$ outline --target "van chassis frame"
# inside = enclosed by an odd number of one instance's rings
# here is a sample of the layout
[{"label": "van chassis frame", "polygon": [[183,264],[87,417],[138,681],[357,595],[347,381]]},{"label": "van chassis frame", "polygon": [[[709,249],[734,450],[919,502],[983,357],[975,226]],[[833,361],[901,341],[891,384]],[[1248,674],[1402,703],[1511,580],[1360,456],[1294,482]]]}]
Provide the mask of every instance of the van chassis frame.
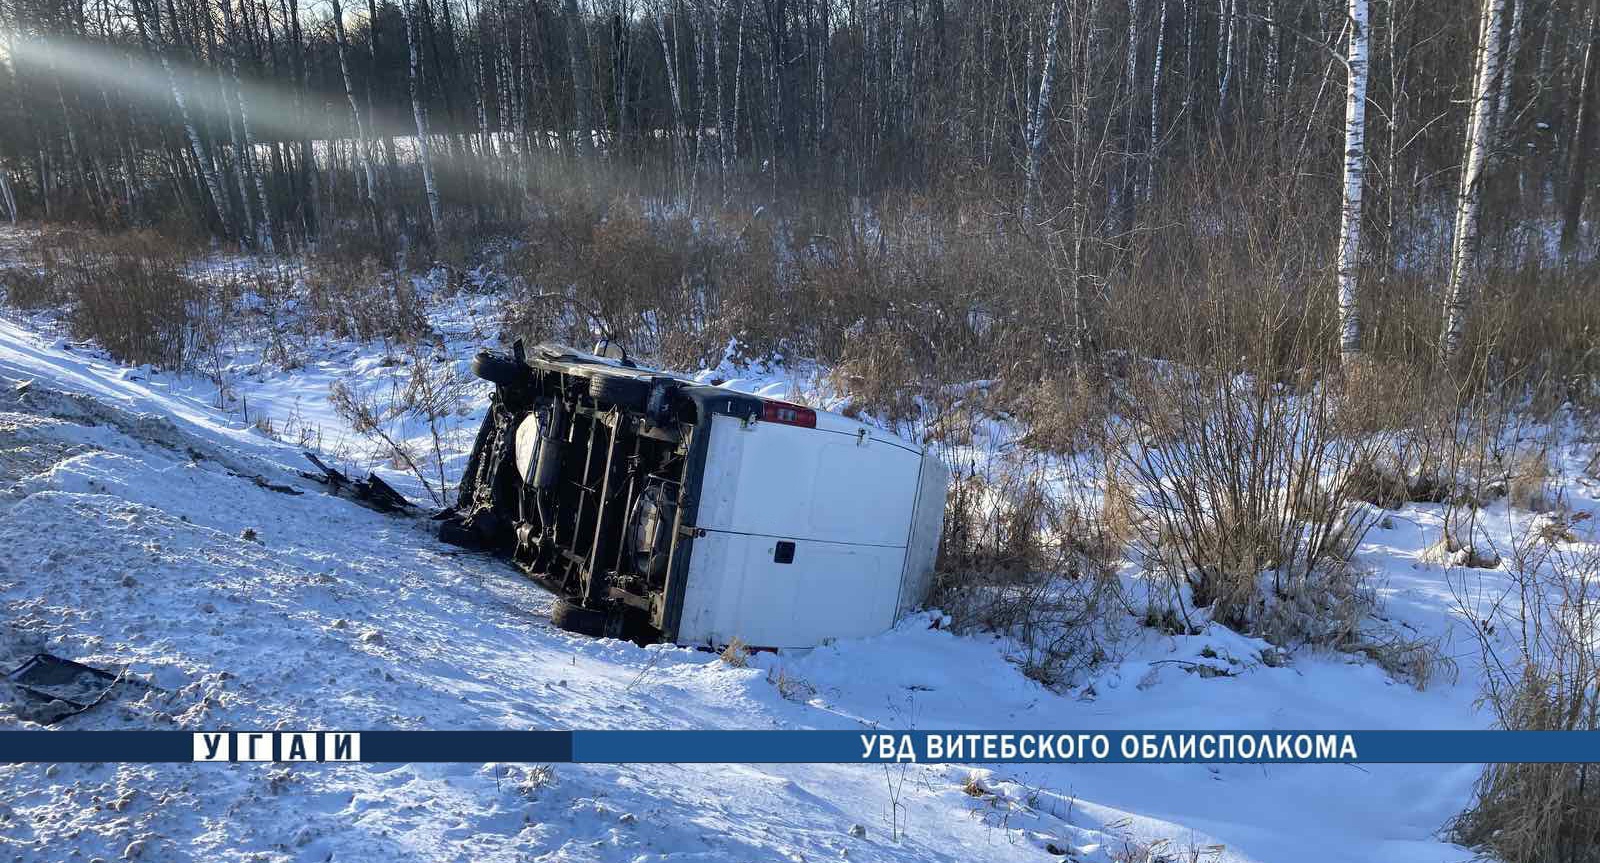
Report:
[{"label": "van chassis frame", "polygon": [[[762,416],[762,399],[605,362],[561,347],[542,346],[529,358],[519,342],[510,357],[484,352],[474,359],[474,372],[496,385],[488,413],[474,443],[455,506],[438,513],[441,540],[506,555],[530,578],[560,597],[552,616],[558,626],[587,634],[625,637],[641,642],[677,640],[694,540],[706,532],[695,527],[713,415],[729,415],[751,424]],[[519,431],[535,413],[551,420],[559,476],[539,488],[519,464]],[[648,565],[642,564],[638,538],[647,494],[660,489],[649,501],[659,520]],[[659,518],[667,508],[672,516],[662,525]],[[654,555],[665,552],[664,566]],[[532,461],[524,451],[521,465]]]}]

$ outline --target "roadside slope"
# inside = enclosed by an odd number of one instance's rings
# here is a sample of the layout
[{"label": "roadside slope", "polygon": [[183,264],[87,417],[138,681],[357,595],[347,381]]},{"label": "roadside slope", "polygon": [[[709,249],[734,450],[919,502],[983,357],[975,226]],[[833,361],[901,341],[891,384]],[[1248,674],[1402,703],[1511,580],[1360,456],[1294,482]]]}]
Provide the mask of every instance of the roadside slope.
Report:
[{"label": "roadside slope", "polygon": [[[1141,637],[1094,682],[1095,698],[1059,696],[1022,676],[997,640],[953,636],[919,615],[884,635],[795,655],[760,655],[739,669],[699,651],[570,637],[546,624],[549,597],[501,562],[439,545],[423,520],[382,516],[326,494],[297,473],[298,453],[211,409],[180,381],[146,380],[0,320],[0,665],[8,669],[39,649],[148,677],[157,690],[64,721],[61,728],[500,728],[1350,728],[1477,727],[1466,685],[1417,693],[1371,666],[1309,656],[1272,669],[1250,659],[1262,644],[1215,628],[1192,638]],[[1094,863],[1154,859],[1141,848],[1180,859],[1446,862],[1470,855],[1430,837],[1463,802],[1477,769],[1469,766],[1002,766],[977,772],[976,797],[963,792],[968,767],[792,765],[390,765],[338,766],[0,765],[0,855],[27,861],[129,857],[165,860],[1014,860],[1077,859]],[[1203,649],[1238,660],[1237,676],[1204,678],[1162,661],[1197,658]],[[0,729],[39,728],[0,707]]]}]

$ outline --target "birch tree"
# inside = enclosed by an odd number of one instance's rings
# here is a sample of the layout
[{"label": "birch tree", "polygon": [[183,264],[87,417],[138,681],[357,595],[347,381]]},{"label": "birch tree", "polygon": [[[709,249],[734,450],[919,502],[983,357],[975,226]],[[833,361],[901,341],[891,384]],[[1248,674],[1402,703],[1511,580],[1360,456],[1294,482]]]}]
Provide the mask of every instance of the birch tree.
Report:
[{"label": "birch tree", "polygon": [[576,123],[578,127],[578,155],[586,159],[593,148],[592,96],[593,84],[588,45],[578,7],[577,0],[562,0],[562,5],[571,73]]},{"label": "birch tree", "polygon": [[1362,331],[1358,300],[1363,187],[1365,174],[1365,106],[1368,80],[1369,22],[1368,0],[1348,0],[1349,33],[1347,53],[1347,94],[1345,124],[1343,201],[1337,258],[1337,303],[1340,321],[1340,352],[1347,360],[1361,351]]},{"label": "birch tree", "polygon": [[[112,229],[180,216],[201,221],[220,238],[250,240],[253,221],[261,248],[287,247],[360,208],[376,230],[422,217],[419,200],[440,155],[462,169],[464,206],[515,222],[536,151],[555,140],[566,154],[591,156],[600,145],[629,182],[695,202],[703,172],[719,170],[729,206],[745,193],[778,197],[815,183],[872,207],[884,193],[963,195],[1011,182],[1012,210],[1030,219],[1030,234],[1058,236],[1062,271],[1080,274],[1085,297],[1118,287],[1137,248],[1182,225],[1203,183],[1157,184],[1162,175],[1202,178],[1217,157],[1242,156],[1280,206],[1322,178],[1339,143],[1345,159],[1335,264],[1347,302],[1359,274],[1400,261],[1396,251],[1427,237],[1440,181],[1461,230],[1442,249],[1439,307],[1452,285],[1459,305],[1472,295],[1473,245],[1506,223],[1543,217],[1553,195],[1569,250],[1580,242],[1585,187],[1593,184],[1595,84],[1586,38],[1593,0],[1478,0],[1465,4],[1366,1],[1369,34],[1352,33],[1349,0],[972,0],[546,0],[409,1],[321,0],[303,32],[299,0],[133,0],[71,0],[0,0],[0,135],[10,195],[0,192],[0,219],[59,218],[94,221]],[[1336,137],[1340,64],[1368,44],[1366,100],[1346,96],[1344,139]],[[405,143],[399,165],[390,162],[398,118],[432,110],[431,129]],[[1481,185],[1498,170],[1491,153],[1514,158],[1531,194]],[[1493,76],[1459,38],[1488,49],[1484,26],[1496,34]],[[1383,122],[1373,151],[1358,127],[1363,104]],[[439,186],[430,195],[428,219],[458,203]],[[1133,233],[1134,216],[1167,214]],[[1332,254],[1333,236],[1313,241]]]},{"label": "birch tree", "polygon": [[1164,69],[1165,35],[1169,0],[1159,0],[1159,11],[1150,85],[1150,108],[1149,141],[1145,160],[1146,174],[1144,193],[1145,200],[1150,200],[1154,195],[1157,150],[1160,139],[1161,105],[1161,85]]},{"label": "birch tree", "polygon": [[416,22],[416,10],[411,7],[412,0],[401,0],[400,7],[404,20],[409,58],[408,69],[409,88],[417,136],[417,152],[421,167],[429,213],[431,230],[436,237],[441,235],[442,223],[438,191],[435,182],[432,162],[428,113],[423,89]]},{"label": "birch tree", "polygon": [[269,199],[264,182],[255,160],[256,144],[249,121],[249,116],[240,75],[237,55],[239,35],[235,29],[230,7],[231,0],[221,0],[228,37],[232,43],[229,54],[233,91],[239,117],[242,148],[238,156],[239,169],[241,173],[241,195],[246,211],[250,210],[248,192],[244,185],[244,178],[248,177],[255,190],[261,212],[261,219],[257,226],[263,250],[270,254],[276,250]]},{"label": "birch tree", "polygon": [[1236,0],[1219,0],[1219,25],[1218,40],[1219,62],[1219,95],[1217,112],[1219,120],[1227,113],[1230,97],[1233,87],[1234,70],[1236,55]]},{"label": "birch tree", "polygon": [[1042,178],[1041,170],[1046,143],[1046,129],[1050,118],[1062,0],[1052,1],[1038,89],[1025,128],[1026,152],[1023,218],[1028,221],[1034,220],[1041,194]]},{"label": "birch tree", "polygon": [[1477,67],[1466,139],[1466,154],[1460,179],[1446,295],[1445,322],[1440,341],[1440,356],[1447,361],[1454,360],[1460,352],[1473,289],[1483,180],[1488,162],[1496,107],[1495,84],[1499,78],[1502,56],[1499,36],[1506,0],[1483,0],[1477,51]]},{"label": "birch tree", "polygon": [[366,197],[375,229],[380,224],[375,174],[370,143],[366,133],[360,108],[347,59],[347,41],[343,19],[343,11],[338,0],[330,0],[335,31],[338,61],[346,96],[351,108],[356,139],[353,143],[364,175]]},{"label": "birch tree", "polygon": [[1512,8],[1508,33],[1500,72],[1495,117],[1497,146],[1504,153],[1510,129],[1515,68],[1523,36],[1523,24],[1525,0],[1509,0]]},{"label": "birch tree", "polygon": [[659,41],[663,56],[668,84],[673,124],[673,164],[679,190],[683,189],[683,172],[687,158],[685,150],[687,144],[683,103],[679,73],[678,52],[680,46],[676,13],[670,15],[665,2],[658,2],[653,12],[652,19]]},{"label": "birch tree", "polygon": [[1575,99],[1576,124],[1568,154],[1566,197],[1564,202],[1561,241],[1562,252],[1569,255],[1576,250],[1584,202],[1587,190],[1590,153],[1594,143],[1596,121],[1596,90],[1600,85],[1600,0],[1596,0],[1591,4],[1582,69],[1582,81]]},{"label": "birch tree", "polygon": [[1135,121],[1137,100],[1133,97],[1137,90],[1138,67],[1137,63],[1140,29],[1140,0],[1127,0],[1127,35],[1124,70],[1124,84],[1126,93],[1124,124],[1125,155],[1121,194],[1123,199],[1119,203],[1131,223],[1136,176],[1135,155],[1138,149]]},{"label": "birch tree", "polygon": [[[225,226],[227,222],[227,211],[225,201],[214,165],[210,163],[197,127],[190,114],[189,107],[169,58],[161,30],[159,9],[157,3],[151,2],[151,23],[154,47],[166,78],[198,170],[203,177],[205,186],[220,222]],[[173,15],[168,30],[177,33],[177,21]]]},{"label": "birch tree", "polygon": [[8,218],[14,228],[18,223],[16,203],[7,172],[4,166],[0,164],[0,203],[5,206]]},{"label": "birch tree", "polygon": [[745,37],[744,32],[747,6],[751,0],[734,0],[738,5],[739,11],[736,32],[736,52],[733,83],[733,96],[730,108],[729,137],[729,146],[725,165],[737,160],[739,153],[739,124],[742,89],[742,82],[744,75]]},{"label": "birch tree", "polygon": [[[12,86],[20,101],[21,89],[16,69],[17,60],[14,42],[15,35],[10,28],[5,17],[0,16],[0,34],[4,35],[7,61],[6,66]],[[9,221],[15,227],[18,220],[17,204],[6,167],[0,159],[0,203],[5,206]]]}]

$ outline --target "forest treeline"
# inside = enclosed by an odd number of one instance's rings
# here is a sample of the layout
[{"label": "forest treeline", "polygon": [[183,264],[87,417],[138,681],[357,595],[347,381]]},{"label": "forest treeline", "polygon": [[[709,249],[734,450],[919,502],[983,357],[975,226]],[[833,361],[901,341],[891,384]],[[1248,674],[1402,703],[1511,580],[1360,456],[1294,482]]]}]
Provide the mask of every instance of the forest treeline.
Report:
[{"label": "forest treeline", "polygon": [[916,210],[951,236],[1003,236],[1038,267],[1069,349],[1081,351],[1108,338],[1093,325],[1111,287],[1191,273],[1196,254],[1229,257],[1274,242],[1278,282],[1320,283],[1335,306],[1342,348],[1359,350],[1366,281],[1428,280],[1443,326],[1433,334],[1446,354],[1457,353],[1483,272],[1554,271],[1591,257],[1584,202],[1592,197],[1598,0],[365,0],[0,0],[0,217],[196,232],[258,250],[301,248],[331,228],[355,226],[385,247],[477,231],[518,231],[565,187],[603,196],[622,190],[670,207],[819,214],[811,228],[828,239],[883,244],[890,213]]}]

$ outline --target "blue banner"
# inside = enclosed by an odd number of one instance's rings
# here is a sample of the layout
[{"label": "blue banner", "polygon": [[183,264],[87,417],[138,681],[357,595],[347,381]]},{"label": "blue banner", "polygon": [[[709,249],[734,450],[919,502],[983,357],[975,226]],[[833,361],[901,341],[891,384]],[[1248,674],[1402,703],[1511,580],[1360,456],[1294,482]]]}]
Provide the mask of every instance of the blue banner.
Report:
[{"label": "blue banner", "polygon": [[16,731],[0,732],[0,762],[318,762],[406,763],[410,762],[783,763],[1397,763],[1600,762],[1600,732],[1410,731],[721,731]]}]

